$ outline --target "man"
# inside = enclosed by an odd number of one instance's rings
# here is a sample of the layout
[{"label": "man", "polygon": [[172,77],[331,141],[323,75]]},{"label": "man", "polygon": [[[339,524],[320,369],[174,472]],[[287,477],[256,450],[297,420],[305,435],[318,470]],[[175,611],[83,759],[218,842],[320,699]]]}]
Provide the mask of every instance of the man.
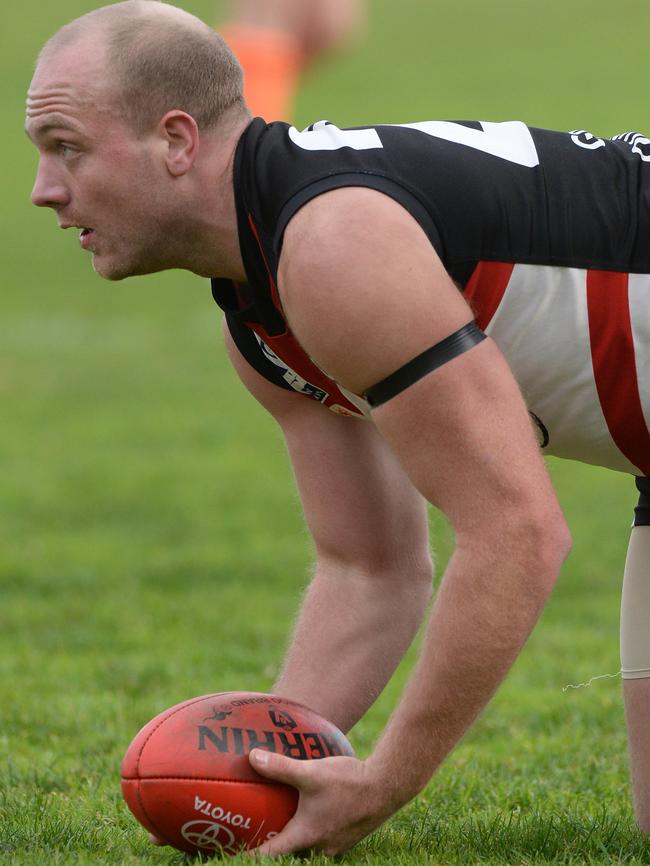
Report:
[{"label": "man", "polygon": [[[250,118],[242,99],[240,72],[226,46],[209,28],[180,10],[148,0],[129,0],[84,16],[56,33],[41,54],[29,93],[26,131],[41,153],[32,201],[54,209],[61,227],[77,226],[98,274],[112,280],[178,266],[213,279],[213,295],[226,312],[226,339],[234,366],[253,395],[276,417],[284,432],[317,554],[317,564],[276,691],[312,706],[347,731],[365,712],[391,675],[423,617],[432,582],[425,503],[443,509],[455,531],[455,548],[433,606],[421,653],[409,685],[370,758],[342,758],[304,763],[256,750],[250,758],[258,772],[300,789],[299,810],[283,832],[261,848],[270,855],[312,848],[335,854],[351,846],[418,793],[486,704],[513,662],[541,612],[569,548],[568,533],[538,449],[641,475],[650,474],[648,347],[650,343],[650,158],[648,140],[635,134],[618,141],[529,129],[522,124],[434,123],[346,130],[322,122],[304,132]],[[623,602],[623,665],[637,815],[641,830],[650,831],[650,643],[637,617],[647,609],[648,491],[644,488],[630,547]]]}]

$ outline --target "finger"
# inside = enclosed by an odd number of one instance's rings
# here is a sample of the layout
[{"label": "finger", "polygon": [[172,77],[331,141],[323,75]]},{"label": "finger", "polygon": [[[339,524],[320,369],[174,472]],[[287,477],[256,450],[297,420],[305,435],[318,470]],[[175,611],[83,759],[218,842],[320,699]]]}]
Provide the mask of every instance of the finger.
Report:
[{"label": "finger", "polygon": [[312,765],[317,762],[303,761],[260,749],[255,749],[250,752],[249,757],[250,764],[259,774],[271,779],[291,785],[297,788],[304,789],[312,777]]},{"label": "finger", "polygon": [[253,857],[259,857],[264,856],[271,857],[275,857],[286,854],[306,854],[313,846],[313,842],[305,836],[304,832],[296,821],[291,820],[278,835],[272,838],[248,853]]}]

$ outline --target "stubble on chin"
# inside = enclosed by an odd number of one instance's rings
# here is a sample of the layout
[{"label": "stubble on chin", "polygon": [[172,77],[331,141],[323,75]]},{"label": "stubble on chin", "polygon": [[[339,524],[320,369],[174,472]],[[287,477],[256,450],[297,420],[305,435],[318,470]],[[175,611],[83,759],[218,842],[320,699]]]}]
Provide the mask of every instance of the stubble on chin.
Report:
[{"label": "stubble on chin", "polygon": [[178,260],[176,253],[176,246],[169,241],[177,237],[179,228],[160,223],[144,228],[145,220],[141,220],[135,232],[136,237],[119,232],[110,239],[105,237],[100,240],[108,243],[108,249],[99,249],[93,253],[92,260],[93,269],[103,279],[114,282],[131,277],[148,275],[183,266]]},{"label": "stubble on chin", "polygon": [[92,265],[95,272],[102,279],[113,282],[117,282],[132,277],[146,276],[173,268],[176,265],[163,261],[150,259],[137,261],[109,262],[103,261],[98,257],[93,256]]},{"label": "stubble on chin", "polygon": [[124,263],[120,265],[115,263],[111,266],[110,262],[102,261],[101,257],[93,254],[92,263],[93,269],[98,276],[106,281],[117,282],[137,274],[132,268],[128,268]]}]

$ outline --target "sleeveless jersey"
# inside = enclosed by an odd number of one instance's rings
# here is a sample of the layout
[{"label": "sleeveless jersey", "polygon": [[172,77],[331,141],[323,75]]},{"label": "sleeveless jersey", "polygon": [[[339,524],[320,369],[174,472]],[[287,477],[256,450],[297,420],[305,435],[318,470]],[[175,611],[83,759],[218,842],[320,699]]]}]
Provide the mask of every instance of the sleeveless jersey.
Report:
[{"label": "sleeveless jersey", "polygon": [[284,230],[295,213],[312,198],[336,188],[355,186],[373,188],[395,199],[417,220],[472,308],[479,326],[496,341],[512,368],[547,453],[641,475],[650,473],[650,140],[635,132],[605,140],[584,131],[566,133],[530,128],[519,122],[498,123],[430,121],[410,124],[342,129],[323,121],[301,132],[283,123],[266,124],[257,117],[244,132],[235,154],[234,181],[240,244],[248,283],[212,280],[213,295],[226,314],[229,328],[242,354],[266,379],[318,401],[338,413],[363,417],[370,411],[362,397],[346,391],[313,363],[292,334],[285,319],[277,289],[277,271]]}]

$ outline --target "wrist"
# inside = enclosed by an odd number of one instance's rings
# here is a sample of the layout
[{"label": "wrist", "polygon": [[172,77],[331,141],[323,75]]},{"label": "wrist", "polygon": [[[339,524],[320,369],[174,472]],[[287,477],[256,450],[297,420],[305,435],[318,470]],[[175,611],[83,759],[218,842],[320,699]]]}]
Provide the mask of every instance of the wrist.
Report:
[{"label": "wrist", "polygon": [[381,754],[376,751],[364,761],[368,779],[372,789],[381,792],[381,807],[389,816],[400,809],[418,795],[428,782],[431,774],[423,774],[421,767],[410,766],[410,762],[402,756]]}]

